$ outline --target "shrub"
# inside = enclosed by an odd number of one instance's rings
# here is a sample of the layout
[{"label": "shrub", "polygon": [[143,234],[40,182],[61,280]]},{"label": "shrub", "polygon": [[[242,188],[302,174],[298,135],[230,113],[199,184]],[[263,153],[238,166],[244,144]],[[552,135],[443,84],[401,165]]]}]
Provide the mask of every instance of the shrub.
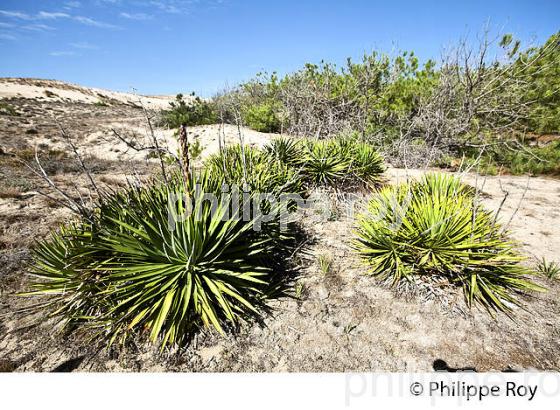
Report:
[{"label": "shrub", "polygon": [[276,112],[274,104],[267,102],[264,103],[250,106],[244,110],[244,121],[249,127],[257,131],[271,133],[279,132],[281,128],[281,122]]},{"label": "shrub", "polygon": [[326,140],[319,140],[315,141],[309,140],[304,145],[304,152],[302,168],[305,178],[310,185],[317,186],[323,185],[335,187],[347,178],[351,163],[350,159],[341,146],[334,142]]},{"label": "shrub", "polygon": [[508,154],[504,165],[508,167],[513,174],[527,174],[536,175],[543,174],[560,175],[560,141],[555,141],[543,147],[535,147],[527,148],[527,151],[516,150],[516,151],[506,153]]},{"label": "shrub", "polygon": [[241,186],[246,182],[252,190],[264,193],[281,193],[279,192],[301,193],[301,180],[295,170],[283,163],[276,161],[263,151],[249,146],[240,147],[240,144],[227,147],[220,153],[212,155],[206,162],[206,166],[212,174],[226,183]]},{"label": "shrub", "polygon": [[0,102],[0,115],[16,116],[20,115],[19,114],[14,107],[9,104],[4,102]]},{"label": "shrub", "polygon": [[350,153],[352,162],[351,171],[354,177],[366,183],[366,184],[379,182],[379,177],[385,170],[384,162],[383,158],[374,147],[368,144],[360,142],[353,144]]},{"label": "shrub", "polygon": [[494,215],[475,203],[472,190],[453,177],[445,175],[428,174],[421,181],[385,188],[369,202],[367,214],[359,216],[355,246],[373,275],[392,280],[393,284],[416,276],[439,275],[447,278],[450,284],[462,287],[468,306],[478,303],[490,312],[501,311],[512,314],[512,305],[521,305],[516,296],[520,292],[542,289],[527,278],[533,273],[518,263],[522,259],[514,249],[514,244],[505,237],[495,219]]},{"label": "shrub", "polygon": [[560,133],[560,31],[548,37],[544,45],[532,48],[521,54],[513,66],[514,70],[521,70],[528,69],[531,79],[528,92],[524,97],[525,102],[529,105],[530,109],[528,125],[529,129],[539,133]]},{"label": "shrub", "polygon": [[528,174],[531,175],[560,175],[560,141],[553,141],[542,147],[534,146],[530,146],[520,142],[513,146],[498,145],[489,149],[481,156],[477,150],[467,151],[465,153],[468,158],[468,163],[473,164],[480,156],[480,165],[476,168],[482,173],[492,175],[499,173],[499,171],[506,172],[516,175]]},{"label": "shrub", "polygon": [[170,103],[170,109],[163,112],[159,125],[173,128],[177,128],[184,124],[188,126],[204,125],[217,123],[218,118],[215,106],[213,103],[203,100],[196,96],[191,103],[185,101],[182,94],[177,94],[175,102]]},{"label": "shrub", "polygon": [[297,170],[308,185],[313,186],[322,186],[339,187],[343,184],[354,186],[358,184],[369,184],[378,182],[385,168],[383,158],[371,145],[358,141],[354,138],[346,138],[342,137],[326,140],[315,140],[311,139],[297,140],[281,137],[272,140],[265,147],[265,152],[272,158]]},{"label": "shrub", "polygon": [[302,148],[300,143],[296,140],[284,137],[278,137],[269,142],[265,147],[265,150],[267,154],[279,162],[292,166],[297,165],[302,159]]},{"label": "shrub", "polygon": [[[135,331],[149,333],[149,337],[163,346],[183,341],[201,326],[213,328],[222,333],[225,325],[233,326],[259,312],[259,306],[265,303],[271,278],[270,262],[275,245],[267,225],[259,232],[252,230],[254,220],[229,217],[227,205],[218,200],[216,212],[211,212],[212,203],[203,197],[203,192],[216,192],[222,181],[207,174],[195,175],[186,186],[178,177],[168,185],[155,184],[140,188],[132,187],[123,193],[113,194],[97,207],[92,220],[85,219],[64,226],[48,240],[40,242],[34,251],[34,262],[30,272],[36,277],[30,294],[51,296],[45,305],[52,316],[67,324],[81,325],[99,330],[99,334],[108,336],[110,344],[117,339],[124,342],[129,334]],[[184,200],[170,201],[170,195],[181,199],[187,192],[192,200],[193,212],[184,216]],[[168,220],[168,212],[179,216],[172,225]],[[200,192],[193,188],[195,182],[202,186]]]},{"label": "shrub", "polygon": [[275,132],[280,129],[280,124],[290,135],[318,135],[322,137],[331,137],[346,129],[358,130],[362,133],[373,127],[383,130],[395,125],[397,117],[408,116],[418,108],[418,99],[433,90],[437,75],[433,62],[428,61],[422,69],[414,53],[405,52],[394,58],[374,52],[370,54],[364,54],[360,61],[355,62],[350,59],[340,68],[334,64],[322,62],[318,65],[306,64],[299,70],[281,77],[274,73],[259,73],[253,78],[235,88],[227,94],[242,107],[246,123],[251,127],[260,131]]}]

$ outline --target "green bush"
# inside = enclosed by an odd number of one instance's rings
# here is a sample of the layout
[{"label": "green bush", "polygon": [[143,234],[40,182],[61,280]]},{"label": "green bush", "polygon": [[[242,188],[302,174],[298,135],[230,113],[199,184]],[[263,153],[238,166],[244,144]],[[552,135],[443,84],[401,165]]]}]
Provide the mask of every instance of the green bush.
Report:
[{"label": "green bush", "polygon": [[531,48],[521,55],[514,65],[513,70],[529,70],[531,80],[529,92],[524,96],[525,102],[530,108],[529,118],[527,125],[530,130],[539,133],[560,133],[560,31],[551,36],[542,46]]},{"label": "green bush", "polygon": [[295,170],[283,163],[276,161],[264,152],[259,149],[248,146],[242,147],[238,144],[227,147],[220,153],[215,154],[209,157],[205,164],[210,173],[221,179],[224,183],[241,186],[246,183],[251,190],[263,193],[302,193],[301,179],[297,174]]},{"label": "green bush", "polygon": [[[178,177],[168,185],[156,184],[142,188],[131,187],[125,192],[112,195],[96,208],[92,220],[85,219],[64,226],[47,240],[40,242],[35,249],[31,272],[35,277],[30,295],[46,295],[50,297],[44,305],[52,316],[69,325],[80,325],[98,330],[100,336],[108,336],[110,344],[117,340],[124,342],[130,333],[143,333],[163,346],[183,341],[203,325],[223,332],[225,326],[233,326],[259,312],[259,307],[265,304],[271,282],[270,261],[278,251],[272,236],[278,221],[265,222],[261,231],[252,230],[254,219],[244,220],[228,216],[229,206],[219,200],[215,214],[211,212],[212,202],[203,198],[203,192],[217,192],[223,181],[207,173],[195,176],[186,186]],[[187,203],[182,200],[170,201],[170,195],[181,199],[187,192],[193,203],[193,213],[182,215]],[[174,224],[169,224],[169,213],[179,216]],[[203,188],[198,191],[193,188],[196,182]]]},{"label": "green bush", "polygon": [[295,169],[309,186],[327,186],[340,188],[344,185],[351,188],[357,184],[373,184],[379,182],[380,176],[385,170],[383,158],[371,145],[358,141],[354,138],[339,137],[334,139],[322,140],[305,139],[297,140],[282,137],[272,140],[264,149],[270,157]]},{"label": "green bush", "polygon": [[298,165],[302,158],[302,148],[299,141],[294,139],[283,137],[279,137],[272,140],[264,147],[267,154],[279,162],[292,166]]},{"label": "green bush", "polygon": [[344,180],[348,178],[348,173],[351,165],[351,161],[348,154],[341,145],[333,141],[325,140],[309,140],[304,143],[304,151],[302,161],[302,171],[305,178],[308,183],[313,186],[327,186],[336,187],[343,183]]},{"label": "green bush", "polygon": [[517,175],[529,174],[530,175],[560,175],[560,141],[554,141],[542,147],[530,146],[520,142],[516,145],[509,147],[502,145],[497,145],[488,149],[480,156],[478,150],[466,151],[468,165],[473,163],[480,157],[480,164],[477,168],[479,172],[490,175],[497,175],[499,172]]},{"label": "green bush", "polygon": [[244,121],[246,125],[255,130],[260,132],[275,133],[280,131],[281,127],[281,122],[277,114],[275,104],[268,102],[250,106],[244,110]]},{"label": "green bush", "polygon": [[182,94],[178,94],[175,101],[170,103],[170,109],[163,112],[159,125],[173,128],[177,128],[184,124],[185,125],[190,126],[214,124],[218,122],[218,116],[215,105],[211,102],[203,100],[196,96],[192,102],[186,102],[184,99]]},{"label": "green bush", "polygon": [[524,151],[518,150],[506,153],[506,160],[499,165],[505,165],[510,169],[513,174],[527,174],[538,175],[543,174],[556,175],[560,175],[560,141],[556,141],[544,147],[531,147]]},{"label": "green bush", "polygon": [[384,159],[373,146],[366,143],[357,142],[352,145],[350,153],[352,162],[351,169],[350,169],[353,176],[359,180],[368,184],[379,182],[380,175],[385,171]]},{"label": "green bush", "polygon": [[534,273],[519,263],[522,259],[515,250],[515,245],[505,237],[493,214],[474,202],[472,189],[467,187],[454,177],[440,174],[428,174],[420,181],[385,188],[369,202],[367,212],[358,218],[356,248],[369,268],[371,274],[390,280],[395,284],[402,280],[432,275],[442,276],[448,279],[450,285],[462,286],[468,306],[478,303],[490,312],[501,311],[512,314],[512,305],[520,305],[517,293],[542,289],[528,278]]}]

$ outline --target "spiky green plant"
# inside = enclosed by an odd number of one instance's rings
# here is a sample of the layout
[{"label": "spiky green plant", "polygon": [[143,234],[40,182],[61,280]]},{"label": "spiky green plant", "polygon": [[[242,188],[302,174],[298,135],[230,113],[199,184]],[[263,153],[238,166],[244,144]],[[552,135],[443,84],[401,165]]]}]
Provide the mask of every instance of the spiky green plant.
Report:
[{"label": "spiky green plant", "polygon": [[448,278],[450,284],[462,286],[467,304],[471,306],[475,303],[482,305],[490,312],[501,311],[511,315],[513,305],[520,305],[517,293],[543,289],[528,279],[534,273],[519,263],[523,258],[516,252],[514,243],[507,239],[496,222],[494,215],[476,203],[472,189],[464,186],[455,177],[439,174],[428,174],[419,181],[382,189],[369,203],[367,212],[359,217],[355,246],[370,269],[370,273],[385,279],[390,279],[394,284],[417,275],[442,275]]},{"label": "spiky green plant", "polygon": [[297,193],[301,192],[301,179],[295,170],[284,163],[276,161],[260,149],[248,146],[242,147],[238,144],[226,147],[221,153],[215,154],[208,158],[205,164],[210,173],[221,179],[224,183],[242,186],[245,182],[252,190],[264,193],[275,193],[284,192]]},{"label": "spiky green plant", "polygon": [[308,140],[305,144],[302,162],[302,169],[304,177],[308,183],[314,186],[336,186],[341,184],[348,176],[348,171],[351,164],[347,156],[343,153],[338,145],[332,141],[324,140]]},{"label": "spiky green plant", "polygon": [[[98,330],[112,342],[117,339],[123,341],[132,332],[144,333],[163,346],[182,341],[201,326],[210,327],[222,332],[225,325],[234,326],[251,315],[258,314],[259,308],[265,301],[271,273],[269,262],[277,245],[266,228],[257,232],[252,229],[254,220],[231,217],[229,201],[218,201],[213,212],[211,201],[204,199],[204,193],[216,192],[222,181],[206,174],[196,176],[186,185],[178,179],[169,185],[156,184],[142,188],[129,188],[126,192],[115,194],[97,208],[93,221],[85,220],[65,226],[48,240],[40,242],[35,250],[31,272],[35,278],[30,295],[50,295],[43,307],[64,324],[81,324]],[[192,212],[184,213],[190,203]]]},{"label": "spiky green plant", "polygon": [[356,142],[352,147],[350,152],[352,164],[351,169],[352,174],[359,180],[369,184],[379,182],[380,175],[385,171],[384,160],[383,158],[372,145],[361,142]]},{"label": "spiky green plant", "polygon": [[560,275],[560,264],[554,261],[550,262],[543,257],[537,264],[537,271],[541,274],[545,276],[550,279],[557,279]]},{"label": "spiky green plant", "polygon": [[385,170],[383,158],[372,145],[358,141],[354,138],[341,137],[325,140],[295,140],[283,137],[271,141],[265,148],[266,153],[272,158],[297,170],[309,186],[328,186],[340,188],[344,186],[360,184],[370,184],[379,182],[380,176]]},{"label": "spiky green plant", "polygon": [[322,254],[318,256],[317,261],[321,272],[325,275],[329,274],[331,270],[332,266],[332,257],[326,254]]},{"label": "spiky green plant", "polygon": [[269,142],[264,148],[266,153],[275,159],[287,165],[294,166],[301,162],[302,151],[300,142],[297,140],[285,137],[278,137]]}]

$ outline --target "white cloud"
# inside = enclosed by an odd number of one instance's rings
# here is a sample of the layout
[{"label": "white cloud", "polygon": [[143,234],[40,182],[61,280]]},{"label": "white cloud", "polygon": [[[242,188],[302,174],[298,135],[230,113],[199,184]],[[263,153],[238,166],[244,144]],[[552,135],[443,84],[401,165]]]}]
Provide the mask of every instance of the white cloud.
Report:
[{"label": "white cloud", "polygon": [[58,12],[50,12],[40,11],[36,16],[35,18],[39,20],[44,19],[52,19],[67,18],[71,18],[70,14]]},{"label": "white cloud", "polygon": [[99,47],[95,45],[91,44],[87,42],[77,42],[75,43],[70,43],[70,46],[79,49],[90,50],[94,50],[99,49]]},{"label": "white cloud", "polygon": [[14,28],[15,26],[14,24],[8,23],[0,22],[0,28]]},{"label": "white cloud", "polygon": [[71,15],[67,13],[57,12],[51,12],[41,11],[35,15],[31,15],[17,11],[0,10],[0,15],[27,21],[40,20],[56,20],[61,19],[72,20],[80,23],[86,25],[101,28],[116,29],[120,28],[111,24],[98,21],[88,17],[77,15]]},{"label": "white cloud", "polygon": [[226,4],[226,0],[207,0],[203,1],[199,0],[150,0],[144,5],[152,6],[162,12],[173,14],[187,14],[197,8],[202,8],[213,9]]},{"label": "white cloud", "polygon": [[31,20],[34,18],[33,17],[25,13],[19,12],[18,11],[0,10],[0,15],[7,17],[20,19],[25,20]]},{"label": "white cloud", "polygon": [[104,28],[117,29],[118,27],[114,25],[102,22],[92,19],[88,17],[80,16],[74,16],[73,19],[74,20],[83,24],[91,26],[100,28]]},{"label": "white cloud", "polygon": [[23,29],[33,31],[51,31],[56,29],[54,27],[43,24],[28,24],[30,25],[25,25],[21,27]]},{"label": "white cloud", "polygon": [[150,1],[150,4],[155,7],[164,12],[172,14],[177,14],[182,12],[186,12],[185,4],[180,1],[166,0],[159,0],[155,1]]},{"label": "white cloud", "polygon": [[55,57],[73,56],[77,56],[78,54],[72,51],[57,51],[53,52],[50,52],[49,55]]},{"label": "white cloud", "polygon": [[132,20],[140,20],[138,21],[152,19],[153,16],[150,15],[145,13],[133,13],[121,12],[120,15],[121,17]]}]

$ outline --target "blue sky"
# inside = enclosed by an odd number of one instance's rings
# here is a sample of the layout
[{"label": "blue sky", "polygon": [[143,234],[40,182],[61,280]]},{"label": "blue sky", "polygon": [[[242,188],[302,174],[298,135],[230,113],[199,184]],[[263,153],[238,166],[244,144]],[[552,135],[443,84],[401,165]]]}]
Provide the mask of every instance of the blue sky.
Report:
[{"label": "blue sky", "polygon": [[34,77],[56,79],[97,87],[126,91],[133,87],[143,94],[166,94],[194,91],[204,96],[209,96],[227,84],[231,85],[247,79],[262,69],[284,73],[297,69],[307,62],[329,61],[342,64],[347,57],[358,58],[362,53],[373,49],[390,52],[396,49],[413,50],[423,59],[439,56],[443,48],[469,32],[474,37],[488,21],[495,30],[515,33],[523,40],[543,41],[550,35],[560,29],[560,0],[507,1],[479,0],[434,1],[399,1],[325,0],[321,1],[191,0],[84,0],[65,1],[39,0],[0,0],[0,76]]}]

